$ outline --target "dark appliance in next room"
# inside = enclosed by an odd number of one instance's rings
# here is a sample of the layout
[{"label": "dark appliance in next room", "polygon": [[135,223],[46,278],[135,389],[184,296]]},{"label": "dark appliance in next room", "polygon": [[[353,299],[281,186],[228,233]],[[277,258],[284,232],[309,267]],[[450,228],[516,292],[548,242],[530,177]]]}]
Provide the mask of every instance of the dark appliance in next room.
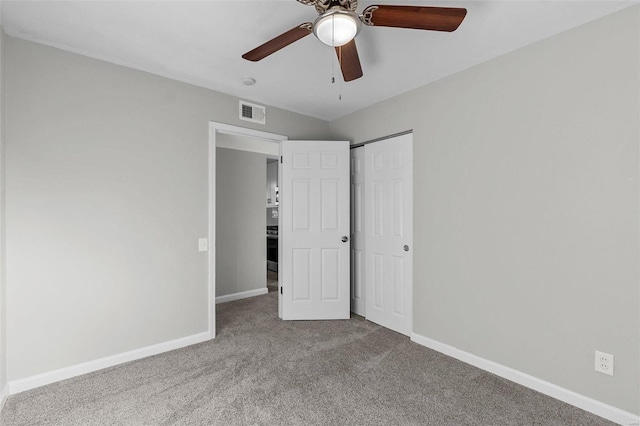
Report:
[{"label": "dark appliance in next room", "polygon": [[278,226],[267,226],[266,242],[267,246],[267,270],[271,271],[278,272]]}]

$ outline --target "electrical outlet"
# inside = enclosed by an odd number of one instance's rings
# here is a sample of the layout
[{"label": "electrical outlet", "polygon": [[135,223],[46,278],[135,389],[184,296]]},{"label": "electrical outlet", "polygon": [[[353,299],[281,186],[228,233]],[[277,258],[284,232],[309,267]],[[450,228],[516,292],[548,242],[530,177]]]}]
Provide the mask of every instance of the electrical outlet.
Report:
[{"label": "electrical outlet", "polygon": [[605,353],[595,350],[595,371],[612,376],[614,375],[614,356],[610,354]]},{"label": "electrical outlet", "polygon": [[206,238],[200,238],[198,241],[199,252],[204,252],[208,251],[208,239]]}]

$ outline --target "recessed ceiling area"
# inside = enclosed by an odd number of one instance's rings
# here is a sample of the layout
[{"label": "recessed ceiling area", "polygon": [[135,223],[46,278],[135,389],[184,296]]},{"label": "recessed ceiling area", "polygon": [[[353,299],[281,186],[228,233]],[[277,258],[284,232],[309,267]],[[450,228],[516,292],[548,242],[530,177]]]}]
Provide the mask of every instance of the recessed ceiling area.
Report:
[{"label": "recessed ceiling area", "polygon": [[[152,73],[247,99],[327,120],[331,120],[413,89],[632,5],[639,1],[401,1],[387,0],[359,2],[357,13],[372,4],[436,6],[465,8],[469,11],[457,31],[449,33],[393,28],[363,26],[356,39],[364,76],[347,84],[343,80],[334,50],[310,35],[258,62],[243,60],[242,54],[300,24],[313,21],[317,16],[316,9],[293,0],[247,1],[73,1],[2,1],[2,25],[9,35]],[[255,85],[242,84],[246,78],[256,79]]]}]

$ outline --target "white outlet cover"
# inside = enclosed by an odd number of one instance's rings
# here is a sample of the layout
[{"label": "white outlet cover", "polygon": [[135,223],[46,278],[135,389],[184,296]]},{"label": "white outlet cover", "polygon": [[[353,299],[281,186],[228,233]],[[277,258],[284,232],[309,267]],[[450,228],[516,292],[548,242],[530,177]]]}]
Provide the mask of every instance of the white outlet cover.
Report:
[{"label": "white outlet cover", "polygon": [[206,238],[200,238],[198,241],[198,247],[200,252],[204,252],[208,251],[208,239]]},{"label": "white outlet cover", "polygon": [[614,375],[614,357],[613,355],[602,352],[595,350],[595,371],[612,376]]}]

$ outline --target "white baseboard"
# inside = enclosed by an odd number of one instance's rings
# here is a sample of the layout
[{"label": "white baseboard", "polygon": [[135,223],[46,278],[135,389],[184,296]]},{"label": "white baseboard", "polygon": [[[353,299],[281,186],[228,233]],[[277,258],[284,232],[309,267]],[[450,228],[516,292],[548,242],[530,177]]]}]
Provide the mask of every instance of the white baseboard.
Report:
[{"label": "white baseboard", "polygon": [[262,295],[268,293],[268,289],[266,288],[259,289],[247,291],[221,296],[215,298],[215,303],[217,304],[237,300],[257,296]]},{"label": "white baseboard", "polygon": [[411,340],[416,343],[457,359],[464,362],[549,396],[604,418],[622,425],[640,425],[640,416],[625,411],[553,384],[519,371],[488,360],[418,334],[412,333]]},{"label": "white baseboard", "polygon": [[56,382],[92,372],[116,365],[177,349],[206,341],[211,339],[211,332],[205,332],[169,341],[145,347],[99,359],[51,371],[39,374],[22,379],[10,381],[8,385],[9,394],[11,395]]}]

